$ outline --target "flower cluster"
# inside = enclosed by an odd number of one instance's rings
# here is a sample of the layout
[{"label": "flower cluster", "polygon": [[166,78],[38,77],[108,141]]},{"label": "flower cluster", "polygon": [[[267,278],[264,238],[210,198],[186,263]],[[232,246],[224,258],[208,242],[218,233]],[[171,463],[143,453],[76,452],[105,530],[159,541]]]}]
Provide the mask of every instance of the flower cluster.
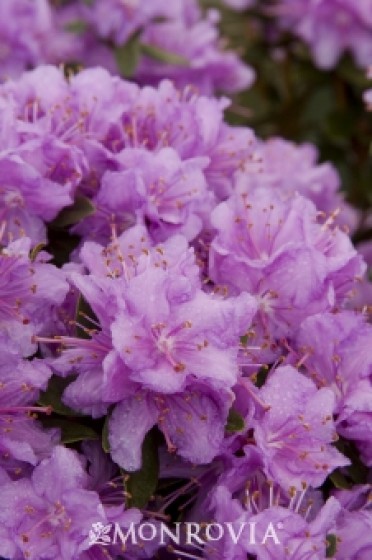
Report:
[{"label": "flower cluster", "polygon": [[74,45],[74,38],[65,33],[58,25],[48,0],[2,0],[0,8],[0,81],[10,78],[19,76],[23,71],[47,62],[56,64],[61,63],[73,56],[74,49],[79,45]]},{"label": "flower cluster", "polygon": [[191,83],[206,94],[222,89],[229,92],[239,91],[251,85],[254,79],[254,73],[252,69],[241,62],[235,53],[223,47],[218,29],[219,11],[210,9],[204,16],[196,0],[176,0],[171,3],[160,0],[145,1],[95,0],[87,6],[85,0],[76,0],[58,14],[70,29],[75,22],[81,22],[83,30],[80,36],[80,47],[75,54],[75,58],[85,66],[101,65],[115,73],[122,71],[126,76],[132,72],[127,65],[125,54],[126,45],[137,47],[142,55],[137,66],[133,71],[133,75],[138,82],[145,84],[157,84],[163,78],[171,78],[180,88]]},{"label": "flower cluster", "polygon": [[[216,100],[198,96],[188,90],[181,92],[170,82],[164,81],[158,89],[148,87],[141,89],[136,85],[113,78],[103,69],[94,69],[81,73],[66,82],[62,72],[51,66],[40,68],[27,74],[18,81],[5,83],[0,92],[4,123],[0,164],[8,181],[0,190],[2,206],[0,217],[5,224],[5,237],[25,232],[35,243],[46,241],[44,223],[53,220],[61,209],[72,204],[75,194],[90,197],[97,210],[93,217],[82,222],[76,229],[77,233],[108,241],[112,219],[120,232],[138,219],[148,222],[156,238],[164,239],[172,233],[180,232],[190,239],[196,237],[206,222],[216,197],[230,191],[233,177],[238,169],[243,170],[256,167],[255,136],[249,129],[232,128],[223,122],[223,111],[229,102],[225,99]],[[124,190],[120,186],[124,183],[129,186]]]},{"label": "flower cluster", "polygon": [[[95,67],[66,78],[63,71],[51,66],[42,66],[0,86],[2,185],[0,189],[0,487],[0,555],[11,560],[88,560],[184,557],[229,560],[368,559],[372,552],[368,467],[372,466],[372,363],[370,351],[372,334],[360,285],[367,266],[349,238],[357,217],[339,193],[340,180],[332,164],[318,162],[317,150],[310,144],[297,146],[279,138],[263,142],[250,129],[226,124],[223,114],[230,101],[199,95],[193,87],[179,88],[170,81],[141,87]],[[111,20],[100,17],[100,0],[90,6],[80,5],[95,32],[120,45],[139,30],[150,38],[152,26],[174,24],[155,21],[157,4],[112,2]],[[127,527],[180,519],[215,524],[206,539],[165,547],[144,538],[135,544],[114,542],[108,534],[111,526]],[[234,537],[243,523],[256,533],[234,541],[230,534],[218,535],[220,524],[228,522]],[[185,21],[193,21],[193,3],[183,5]],[[126,26],[120,24],[121,9],[132,10]]]},{"label": "flower cluster", "polygon": [[220,17],[218,10],[212,9],[203,14],[196,0],[177,0],[170,3],[163,0],[141,1],[125,0],[75,0],[61,6],[51,0],[5,0],[1,3],[0,50],[0,80],[18,76],[25,70],[44,64],[69,63],[86,67],[101,66],[113,73],[132,77],[139,83],[156,85],[164,78],[172,79],[179,87],[191,84],[206,94],[212,94],[216,91],[236,92],[250,86],[256,78],[253,69],[242,62],[235,52],[227,48],[220,36],[218,25]]},{"label": "flower cluster", "polygon": [[302,39],[310,48],[315,61],[318,67],[324,69],[329,69],[334,67],[345,52],[351,52],[357,64],[364,68],[368,67],[372,60],[372,45],[371,41],[372,27],[372,14],[371,5],[369,0],[324,0],[281,0],[274,7],[275,14],[280,18],[282,25]]}]

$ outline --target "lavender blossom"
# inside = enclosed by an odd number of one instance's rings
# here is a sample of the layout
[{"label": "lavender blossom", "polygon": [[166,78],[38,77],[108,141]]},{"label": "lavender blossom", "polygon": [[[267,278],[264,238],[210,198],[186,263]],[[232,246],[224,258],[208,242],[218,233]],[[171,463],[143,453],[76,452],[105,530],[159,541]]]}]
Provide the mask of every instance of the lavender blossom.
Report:
[{"label": "lavender blossom", "polygon": [[73,38],[58,28],[50,5],[48,0],[2,0],[0,8],[0,43],[1,47],[0,66],[0,81],[12,77],[17,77],[25,70],[43,63],[57,63],[62,62],[72,54]]},{"label": "lavender blossom", "polygon": [[76,453],[58,445],[50,458],[43,461],[34,469],[31,477],[4,484],[1,488],[4,504],[0,514],[1,525],[8,533],[1,539],[0,554],[14,558],[26,557],[31,560],[52,559],[70,560],[74,558],[79,558],[79,554],[89,547],[88,534],[92,524],[100,521],[107,522],[103,507],[96,492],[87,489],[88,478]]},{"label": "lavender blossom", "polygon": [[331,390],[327,388],[317,389],[314,383],[300,374],[293,367],[279,367],[269,378],[260,392],[260,397],[268,408],[264,413],[259,415],[254,423],[254,436],[258,447],[263,453],[266,475],[280,484],[285,490],[289,490],[292,486],[298,489],[309,486],[318,487],[336,467],[349,464],[348,459],[339,453],[332,445],[337,438],[333,417],[335,398]]},{"label": "lavender blossom", "polygon": [[[62,374],[78,371],[78,377],[65,391],[64,400],[71,407],[98,416],[104,414],[111,403],[119,403],[114,410],[109,425],[109,439],[114,459],[128,471],[140,468],[142,440],[149,429],[156,424],[163,430],[171,449],[178,449],[182,456],[194,462],[207,462],[218,453],[233,396],[229,389],[235,384],[239,374],[238,361],[239,337],[247,330],[256,311],[255,301],[248,294],[226,299],[201,291],[192,254],[183,238],[171,239],[162,246],[146,247],[146,237],[139,239],[140,228],[131,229],[106,249],[90,243],[82,250],[83,258],[93,268],[89,276],[73,273],[70,278],[91,306],[99,321],[92,330],[86,331],[90,338],[57,337],[55,342],[63,344],[67,348],[52,364]],[[138,407],[142,408],[143,424],[139,425],[137,421]],[[129,238],[138,244],[129,243],[129,255],[124,252]],[[150,298],[143,300],[144,290],[149,290]],[[192,436],[199,430],[199,442]],[[113,272],[103,275],[104,268]],[[100,255],[102,262],[93,258]]]},{"label": "lavender blossom", "polygon": [[335,214],[337,224],[344,226],[353,231],[357,224],[357,212],[349,205],[345,201],[340,191],[341,181],[336,168],[329,162],[318,164],[319,155],[317,148],[312,144],[302,144],[298,145],[280,138],[273,137],[262,143],[259,153],[261,160],[261,167],[258,180],[253,176],[242,174],[239,180],[248,189],[265,186],[277,190],[282,194],[284,198],[288,198],[298,193],[312,201],[318,209],[326,215]]},{"label": "lavender blossom", "polygon": [[351,440],[355,441],[360,450],[362,459],[371,466],[372,452],[370,441],[372,389],[371,381],[372,369],[372,364],[370,356],[370,346],[372,339],[372,330],[362,317],[351,312],[344,312],[339,314],[325,314],[309,318],[301,325],[296,342],[301,353],[298,359],[303,365],[305,371],[319,387],[330,387],[334,393],[336,399],[337,429],[340,434]]},{"label": "lavender blossom", "polygon": [[[80,46],[76,50],[74,58],[86,66],[103,66],[115,74],[120,73],[113,50],[125,48],[125,44],[138,34],[138,41],[147,47],[140,59],[138,67],[134,71],[134,79],[141,84],[157,84],[166,77],[171,79],[179,87],[193,85],[208,96],[218,90],[233,92],[241,90],[251,85],[255,76],[253,69],[242,63],[233,51],[224,49],[221,44],[218,28],[219,14],[217,10],[209,10],[204,17],[196,0],[175,0],[171,5],[163,0],[154,0],[150,4],[144,0],[138,2],[111,0],[95,0],[87,7],[83,0],[78,0],[57,14],[68,28],[74,21],[84,22],[85,28],[80,38]],[[166,52],[164,59],[151,56],[151,51],[158,52]],[[106,46],[110,41],[114,48]]]},{"label": "lavender blossom", "polygon": [[279,5],[275,7],[275,13],[280,17],[284,27],[288,28],[308,44],[316,64],[320,69],[329,69],[335,66],[345,51],[350,51],[353,55],[357,64],[365,68],[371,64],[372,56],[371,36],[372,30],[372,20],[371,9],[369,0],[361,0],[357,2],[350,0],[280,0]]},{"label": "lavender blossom", "polygon": [[320,312],[330,310],[337,304],[343,304],[356,282],[363,274],[365,266],[353,247],[347,235],[332,226],[332,217],[323,224],[319,223],[316,209],[310,201],[298,195],[285,201],[277,192],[267,188],[248,189],[242,184],[230,199],[216,207],[212,214],[212,223],[217,231],[210,250],[210,276],[216,283],[226,285],[234,293],[245,291],[256,295],[259,306],[257,321],[258,327],[272,339],[290,335],[292,329],[307,317]]}]

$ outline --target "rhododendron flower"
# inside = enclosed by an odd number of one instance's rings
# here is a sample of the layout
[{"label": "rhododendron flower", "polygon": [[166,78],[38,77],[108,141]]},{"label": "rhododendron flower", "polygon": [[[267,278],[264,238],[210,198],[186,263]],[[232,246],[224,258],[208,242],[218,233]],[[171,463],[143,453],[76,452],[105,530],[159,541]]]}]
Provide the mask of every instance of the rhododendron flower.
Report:
[{"label": "rhododendron flower", "polygon": [[275,13],[281,17],[283,25],[293,31],[309,45],[316,63],[322,69],[334,68],[344,51],[351,51],[358,65],[365,67],[371,64],[372,56],[372,48],[370,39],[372,27],[372,16],[370,0],[361,0],[357,2],[350,0],[280,0],[279,4],[275,9]]},{"label": "rhododendron flower", "polygon": [[314,383],[289,366],[278,368],[269,378],[260,391],[260,396],[268,408],[254,423],[254,436],[258,447],[262,450],[267,476],[276,480],[286,491],[292,487],[299,488],[310,485],[316,487],[321,485],[329,473],[337,467],[346,465],[350,462],[331,445],[337,438],[333,417],[335,398],[331,390],[327,388],[317,389]]},{"label": "rhododendron flower", "polygon": [[268,188],[256,189],[251,192],[242,187],[227,201],[217,206],[212,214],[212,223],[218,232],[211,243],[210,258],[210,275],[214,282],[227,285],[234,292],[246,291],[257,296],[259,307],[258,319],[264,329],[273,339],[288,335],[292,329],[308,316],[332,309],[336,303],[342,303],[358,278],[362,276],[365,268],[362,259],[357,254],[348,237],[337,228],[332,227],[332,219],[324,224],[318,223],[316,209],[310,201],[298,195],[286,200]]},{"label": "rhododendron flower", "polygon": [[325,314],[309,318],[301,325],[296,342],[302,354],[302,360],[305,372],[311,377],[318,387],[328,387],[332,389],[336,399],[337,429],[340,434],[356,442],[366,463],[371,465],[372,457],[372,451],[369,434],[372,428],[372,404],[372,386],[371,382],[372,362],[370,355],[370,347],[372,340],[372,330],[360,315],[345,311],[339,314]]}]

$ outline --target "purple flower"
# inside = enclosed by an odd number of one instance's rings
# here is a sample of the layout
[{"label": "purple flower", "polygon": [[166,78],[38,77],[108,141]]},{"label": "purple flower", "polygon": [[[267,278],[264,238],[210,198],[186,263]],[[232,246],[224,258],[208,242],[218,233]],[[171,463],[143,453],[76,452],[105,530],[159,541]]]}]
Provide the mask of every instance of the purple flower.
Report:
[{"label": "purple flower", "polygon": [[74,370],[77,363],[79,367],[79,377],[66,389],[64,398],[69,405],[94,416],[102,415],[107,409],[108,404],[119,401],[133,392],[135,385],[129,378],[130,371],[113,346],[111,330],[121,308],[125,307],[124,295],[131,278],[148,270],[168,271],[170,285],[172,276],[178,279],[179,285],[173,283],[173,296],[177,298],[177,289],[193,292],[200,287],[199,275],[192,249],[188,249],[186,240],[178,235],[163,245],[159,245],[151,249],[151,244],[144,227],[137,226],[126,232],[106,248],[93,243],[86,243],[80,253],[84,263],[91,272],[89,276],[74,273],[70,275],[72,283],[89,303],[100,323],[92,322],[92,328],[86,331],[90,338],[58,337],[55,342],[64,344],[67,349],[52,363],[60,374],[67,374]]},{"label": "purple flower", "polygon": [[266,475],[275,480],[286,490],[294,487],[298,489],[310,485],[314,487],[320,486],[328,475],[337,467],[349,464],[348,459],[342,455],[330,444],[337,439],[333,417],[335,398],[333,392],[327,388],[317,389],[314,383],[290,366],[275,369],[260,391],[260,398],[270,408],[258,416],[254,426],[254,436],[258,447],[263,453]]},{"label": "purple flower", "polygon": [[257,522],[257,531],[256,538],[258,542],[262,542],[265,538],[267,527],[270,521],[275,527],[279,527],[277,531],[277,539],[280,543],[276,542],[274,538],[267,539],[265,545],[258,547],[248,542],[244,549],[253,554],[259,549],[260,560],[305,560],[309,559],[316,560],[326,560],[327,534],[333,529],[340,510],[338,502],[333,498],[329,498],[315,519],[308,523],[297,513],[275,506],[252,517],[251,522]]},{"label": "purple flower", "polygon": [[0,514],[1,525],[8,533],[1,539],[0,554],[14,558],[26,557],[30,560],[51,559],[71,560],[73,558],[79,558],[79,554],[89,547],[88,534],[93,523],[106,521],[104,510],[97,493],[87,489],[88,478],[77,455],[74,451],[58,446],[50,458],[43,461],[35,468],[30,478],[26,478],[2,485],[1,490],[4,501]]},{"label": "purple flower", "polygon": [[[213,385],[230,387],[234,385],[238,375],[237,350],[239,335],[244,334],[248,328],[256,309],[254,301],[248,294],[225,300],[207,294],[199,290],[190,294],[190,288],[182,277],[174,278],[160,270],[149,270],[138,276],[134,277],[127,288],[125,296],[126,307],[120,310],[116,319],[111,328],[114,347],[129,370],[132,380],[156,391],[170,393],[181,390],[190,378],[206,379]],[[147,288],[151,297],[144,301],[142,295]]]},{"label": "purple flower", "polygon": [[360,283],[356,286],[353,297],[350,303],[350,307],[368,313],[368,309],[372,309],[372,281],[371,283],[372,275],[372,241],[367,241],[359,244],[356,247],[359,253],[364,259],[367,265],[366,273]]},{"label": "purple flower", "polygon": [[[4,112],[12,127],[12,134],[10,138],[4,134],[0,147],[0,169],[4,180],[0,192],[0,220],[6,224],[5,233],[9,236],[29,235],[35,245],[46,240],[43,222],[53,220],[61,209],[72,204],[76,189],[87,169],[86,159],[81,150],[70,142],[62,123],[66,123],[66,116],[59,115],[55,120],[56,113],[61,113],[62,100],[67,94],[67,88],[61,74],[57,69],[48,68],[43,70],[27,74],[18,82],[9,82],[0,87],[0,96]],[[53,86],[45,96],[43,88],[46,80],[50,84],[49,80],[53,81]]]},{"label": "purple flower", "polygon": [[19,345],[5,332],[0,328],[0,348],[1,352],[0,367],[0,470],[4,469],[12,478],[18,478],[30,472],[30,465],[35,465],[42,459],[49,456],[53,448],[59,440],[59,431],[54,429],[50,430],[43,430],[41,425],[37,420],[38,414],[51,413],[50,409],[35,406],[41,390],[45,390],[52,372],[41,359],[24,359],[19,352]]},{"label": "purple flower", "polygon": [[145,52],[134,72],[134,78],[139,82],[145,84],[156,84],[166,77],[171,79],[180,87],[191,84],[207,95],[217,90],[233,92],[241,90],[251,85],[255,77],[254,71],[243,63],[233,51],[225,50],[222,46],[218,29],[219,14],[217,10],[208,10],[204,17],[196,0],[178,0],[171,5],[163,0],[153,0],[150,5],[144,0],[135,3],[116,0],[96,0],[87,6],[80,0],[59,12],[57,16],[65,25],[75,21],[82,21],[86,27],[80,38],[80,43],[76,50],[74,58],[87,66],[102,65],[113,73],[118,73],[119,69],[116,63],[113,50],[107,47],[107,41],[120,48],[137,33],[140,42],[155,52],[169,53],[169,61],[158,60]]},{"label": "purple flower", "polygon": [[14,327],[14,342],[19,345],[21,355],[31,355],[32,342],[30,336],[48,331],[48,324],[55,318],[55,307],[62,303],[66,295],[68,287],[62,272],[52,265],[46,262],[51,257],[46,253],[40,253],[32,263],[29,254],[31,247],[30,239],[23,238],[9,244],[0,254],[0,327],[10,334]]},{"label": "purple flower", "polygon": [[140,220],[148,220],[155,239],[162,239],[180,230],[192,239],[208,220],[215,194],[220,199],[230,195],[237,170],[255,174],[258,168],[255,137],[252,130],[232,127],[224,123],[223,112],[229,103],[226,99],[218,100],[197,95],[190,87],[181,92],[169,81],[162,82],[158,88],[145,87],[141,89],[133,84],[111,76],[101,68],[81,72],[67,82],[59,69],[48,66],[24,74],[21,79],[0,86],[0,116],[4,129],[1,139],[0,167],[8,180],[6,188],[0,189],[0,220],[6,224],[5,236],[30,235],[34,244],[46,239],[44,222],[52,221],[61,209],[72,204],[76,193],[87,196],[98,204],[97,212],[90,218],[77,225],[74,231],[86,237],[97,235],[105,243],[112,219],[112,207],[119,202],[115,216],[119,233]]},{"label": "purple flower", "polygon": [[371,383],[372,367],[372,361],[370,355],[370,348],[372,340],[372,332],[371,328],[360,315],[345,311],[339,314],[327,314],[319,315],[309,318],[301,325],[296,340],[296,345],[300,352],[298,358],[303,364],[304,370],[313,380],[318,387],[330,387],[334,393],[336,400],[335,412],[337,416],[336,424],[338,433],[349,439],[354,440],[360,449],[361,456],[369,466],[372,460],[372,448],[370,443],[372,402],[372,387]]},{"label": "purple flower", "polygon": [[372,90],[366,90],[363,95],[363,99],[366,104],[368,110],[371,110],[372,108]]},{"label": "purple flower", "polygon": [[[86,339],[61,336],[55,340],[68,348],[53,363],[54,368],[63,374],[75,371],[80,375],[64,392],[64,401],[72,407],[97,416],[104,414],[111,403],[120,403],[113,412],[110,434],[113,456],[121,465],[131,469],[139,468],[141,442],[147,431],[156,423],[173,438],[181,455],[192,461],[206,462],[217,453],[232,398],[229,390],[235,383],[239,374],[238,362],[239,338],[248,328],[256,309],[255,301],[247,294],[225,300],[201,291],[192,251],[182,237],[172,238],[162,246],[146,247],[147,237],[140,238],[141,228],[131,229],[105,250],[93,243],[85,245],[82,251],[83,259],[93,270],[89,276],[71,274],[73,282],[91,306],[99,321]],[[202,422],[206,441],[210,440],[210,446],[197,444],[192,435],[197,431],[182,430],[182,423],[190,417]],[[194,385],[200,387],[195,405],[189,400]],[[137,426],[137,408],[143,406],[143,424]],[[127,439],[119,436],[128,422]],[[204,421],[202,410],[209,407],[211,412]],[[136,448],[129,436],[135,430]],[[128,456],[135,448],[137,454],[135,460]],[[225,400],[218,394],[227,391]],[[172,411],[167,417],[164,411],[168,408]],[[142,298],[145,291],[150,295],[147,299]],[[178,416],[180,425],[175,427],[175,420]],[[173,416],[174,423],[166,419]]]},{"label": "purple flower", "polygon": [[0,43],[1,47],[0,80],[20,75],[25,70],[45,62],[56,63],[61,62],[73,52],[71,48],[74,41],[72,37],[57,28],[50,5],[47,0],[2,0],[0,8]]},{"label": "purple flower", "polygon": [[309,45],[316,64],[323,69],[329,69],[335,66],[342,54],[346,51],[351,51],[356,61],[359,66],[366,67],[371,64],[372,56],[371,36],[372,30],[372,14],[369,0],[361,0],[357,2],[350,0],[280,0],[279,4],[275,9],[275,13],[280,16],[283,26],[291,30]]},{"label": "purple flower", "polygon": [[372,527],[371,494],[371,485],[360,485],[355,487],[351,490],[337,491],[334,494],[343,507],[342,512],[338,519],[337,526],[335,533],[337,536],[337,557],[341,560],[368,560],[372,552],[372,543],[370,538]]},{"label": "purple flower", "polygon": [[[121,171],[106,172],[103,177],[100,191],[94,201],[97,211],[102,214],[102,220],[107,231],[105,237],[109,238],[108,215],[115,224],[142,222],[146,224],[154,240],[162,241],[175,233],[182,233],[190,240],[199,233],[203,224],[203,219],[212,208],[213,195],[208,191],[203,171],[209,162],[207,158],[189,159],[183,162],[173,148],[164,148],[155,154],[141,150],[123,150],[118,158]],[[98,215],[86,221],[86,229],[91,225],[100,227]]]},{"label": "purple flower", "polygon": [[64,175],[69,173],[68,166],[71,162],[67,161],[63,162],[65,153],[50,142],[46,142],[41,145],[31,144],[24,150],[19,150],[17,155],[3,157],[0,161],[0,170],[8,185],[0,189],[0,199],[3,204],[0,213],[0,219],[6,223],[5,236],[12,237],[19,237],[26,234],[31,237],[34,244],[46,241],[46,236],[44,231],[43,222],[52,220],[63,207],[71,205],[73,201],[72,194],[73,190],[67,178],[61,179],[62,185],[48,178],[47,166],[49,162],[40,160],[41,170],[35,169],[35,165],[30,164],[25,160],[35,158],[41,159],[50,152],[51,158],[60,159],[60,164]]},{"label": "purple flower", "polygon": [[242,174],[240,180],[247,190],[263,186],[278,190],[284,198],[288,198],[298,193],[312,201],[319,210],[327,215],[336,214],[336,223],[347,227],[352,230],[356,228],[357,214],[345,201],[340,191],[340,178],[336,169],[331,163],[318,163],[318,152],[314,144],[302,144],[298,145],[280,138],[273,137],[261,144],[260,156],[262,157],[260,174],[256,176]]},{"label": "purple flower", "polygon": [[195,5],[195,12],[192,16],[170,20],[167,14],[167,21],[160,23],[149,23],[140,38],[146,44],[163,49],[168,52],[178,55],[185,60],[185,64],[164,64],[145,57],[141,61],[136,72],[136,79],[141,83],[158,83],[161,78],[165,77],[169,78],[180,87],[193,84],[202,92],[210,95],[219,90],[233,93],[250,87],[255,80],[255,71],[240,60],[235,52],[222,49],[217,25],[219,21],[219,13],[215,10],[209,10],[203,20]]},{"label": "purple flower", "polygon": [[273,492],[271,501],[267,504],[262,501],[261,491],[250,492],[250,484],[248,479],[246,493],[242,501],[233,497],[226,487],[219,485],[214,489],[210,499],[209,514],[215,521],[225,526],[230,525],[230,529],[225,531],[223,538],[205,544],[203,558],[221,560],[230,559],[245,560],[248,554],[263,560],[326,560],[326,539],[327,533],[333,530],[341,507],[335,498],[330,498],[320,509],[316,517],[308,521],[300,508],[303,495],[293,497],[292,501],[287,506],[274,503]]},{"label": "purple flower", "polygon": [[[143,391],[139,391],[131,397],[123,400],[114,409],[109,421],[109,434],[110,452],[114,461],[128,471],[134,471],[140,469],[142,460],[141,453],[142,443],[146,434],[153,426],[157,425],[164,435],[168,451],[179,455],[191,463],[198,464],[209,463],[220,452],[229,409],[233,399],[233,394],[227,389],[221,388],[217,391],[212,389],[207,383],[190,383],[186,389],[179,393],[165,394]],[[140,415],[142,422],[137,422]]]},{"label": "purple flower", "polygon": [[[132,248],[127,262],[124,255],[119,253],[120,272],[113,266],[114,273],[102,278],[93,274],[87,277],[73,274],[72,279],[76,287],[80,289],[99,319],[102,331],[93,332],[90,340],[62,338],[56,340],[73,347],[53,364],[63,372],[69,372],[77,362],[81,372],[92,372],[92,356],[100,371],[103,358],[115,378],[114,371],[122,369],[123,383],[132,382],[159,392],[169,393],[182,390],[188,380],[197,378],[208,380],[212,385],[233,387],[238,374],[237,357],[240,336],[247,330],[256,311],[255,301],[247,294],[224,300],[219,297],[204,293],[199,287],[199,282],[195,276],[195,266],[182,238],[177,241],[182,243],[181,252],[171,240],[163,246],[157,246],[150,251],[146,247],[137,261]],[[110,252],[101,249],[101,258],[106,259]],[[149,299],[143,300],[144,289],[150,294]],[[110,375],[106,372],[105,379],[110,384]]]},{"label": "purple flower", "polygon": [[242,186],[227,202],[219,204],[212,214],[212,222],[217,232],[210,249],[210,276],[216,283],[226,285],[233,293],[245,291],[256,295],[259,304],[258,327],[273,339],[289,335],[296,326],[308,316],[330,309],[337,303],[342,304],[358,278],[364,274],[363,260],[358,256],[347,235],[332,226],[332,218],[323,224],[317,223],[317,212],[312,203],[299,195],[286,200],[273,190],[265,188],[248,191]]}]

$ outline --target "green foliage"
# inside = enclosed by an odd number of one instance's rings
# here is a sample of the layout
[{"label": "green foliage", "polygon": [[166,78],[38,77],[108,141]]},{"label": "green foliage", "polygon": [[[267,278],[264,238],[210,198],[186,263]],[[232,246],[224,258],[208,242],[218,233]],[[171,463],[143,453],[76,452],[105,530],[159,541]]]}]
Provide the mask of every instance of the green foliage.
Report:
[{"label": "green foliage", "polygon": [[145,507],[157,488],[159,473],[158,440],[156,430],[151,430],[145,437],[142,448],[142,465],[141,469],[132,473],[127,473],[123,471],[125,476],[128,507],[136,507],[141,508]]},{"label": "green foliage", "polygon": [[141,43],[140,47],[143,54],[153,59],[167,64],[181,66],[185,67],[189,66],[189,62],[187,58],[171,52],[165,50],[157,46],[145,43]]},{"label": "green foliage", "polygon": [[244,419],[233,407],[229,411],[227,422],[225,428],[226,431],[232,433],[241,431],[245,428],[245,424]]},{"label": "green foliage", "polygon": [[337,539],[336,535],[332,534],[328,534],[326,540],[327,540],[326,557],[329,558],[334,558],[337,551]]},{"label": "green foliage", "polygon": [[95,212],[95,208],[91,200],[84,196],[77,196],[74,202],[71,206],[64,208],[58,215],[52,223],[52,227],[57,228],[62,228],[76,224],[82,220]]},{"label": "green foliage", "polygon": [[39,405],[44,406],[50,406],[54,412],[64,416],[79,416],[79,413],[62,403],[62,395],[67,386],[75,379],[75,376],[71,375],[65,378],[54,375],[50,379],[46,390],[41,393],[38,402]]},{"label": "green foliage", "polygon": [[120,72],[124,77],[129,78],[133,76],[136,70],[140,60],[141,53],[141,49],[139,37],[140,35],[138,31],[137,33],[133,34],[125,44],[115,47],[114,53],[117,65]]},{"label": "green foliage", "polygon": [[73,444],[82,441],[98,439],[98,434],[90,427],[82,423],[76,422],[74,418],[73,420],[59,417],[43,418],[43,426],[46,428],[59,428],[61,431],[61,443],[66,444]]},{"label": "green foliage", "polygon": [[102,432],[102,442],[101,440],[102,447],[105,453],[109,453],[110,452],[109,433],[109,428],[110,414],[107,414],[107,415],[104,422]]}]

